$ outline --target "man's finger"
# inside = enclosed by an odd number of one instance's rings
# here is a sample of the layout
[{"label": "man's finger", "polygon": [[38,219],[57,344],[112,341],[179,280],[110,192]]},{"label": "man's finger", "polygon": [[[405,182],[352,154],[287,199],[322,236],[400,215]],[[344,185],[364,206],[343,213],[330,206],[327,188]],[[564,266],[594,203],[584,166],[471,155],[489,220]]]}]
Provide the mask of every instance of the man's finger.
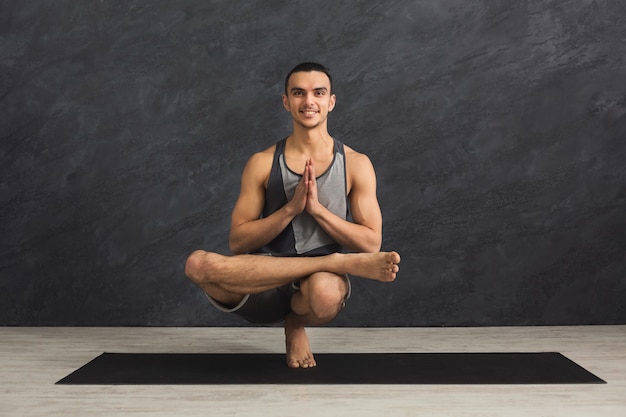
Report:
[{"label": "man's finger", "polygon": [[306,160],[304,169],[303,174],[304,181],[307,182],[310,178],[309,168],[309,164],[310,160]]},{"label": "man's finger", "polygon": [[316,182],[315,171],[314,165],[312,160],[310,160],[309,167],[309,178],[312,182]]}]

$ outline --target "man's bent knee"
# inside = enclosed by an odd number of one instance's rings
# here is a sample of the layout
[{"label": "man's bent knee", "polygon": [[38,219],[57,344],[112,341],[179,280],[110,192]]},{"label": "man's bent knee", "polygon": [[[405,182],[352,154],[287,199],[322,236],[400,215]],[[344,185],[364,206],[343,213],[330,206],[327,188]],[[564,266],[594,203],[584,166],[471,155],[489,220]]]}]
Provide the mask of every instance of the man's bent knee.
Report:
[{"label": "man's bent knee", "polygon": [[196,282],[199,278],[204,263],[204,259],[206,252],[201,250],[196,250],[188,256],[185,265],[185,275],[193,281]]},{"label": "man's bent knee", "polygon": [[185,275],[196,284],[202,287],[206,284],[216,284],[215,280],[220,274],[218,267],[220,263],[218,260],[222,255],[201,250],[197,250],[190,254],[185,263]]},{"label": "man's bent knee", "polygon": [[314,275],[308,279],[308,289],[309,303],[312,313],[320,319],[330,320],[336,316],[342,308],[348,291],[346,282],[343,277],[333,274],[326,274],[322,277]]}]

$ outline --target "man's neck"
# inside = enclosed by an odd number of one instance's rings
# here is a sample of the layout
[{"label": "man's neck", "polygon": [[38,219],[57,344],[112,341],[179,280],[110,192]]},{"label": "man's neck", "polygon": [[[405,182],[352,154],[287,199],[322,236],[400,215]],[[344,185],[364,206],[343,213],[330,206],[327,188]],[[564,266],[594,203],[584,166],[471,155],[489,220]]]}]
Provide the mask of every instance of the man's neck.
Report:
[{"label": "man's neck", "polygon": [[333,139],[325,128],[305,129],[300,126],[294,127],[293,132],[289,139],[291,143],[290,145],[295,149],[302,153],[312,155],[318,152],[324,152],[328,147],[330,143],[332,143]]}]

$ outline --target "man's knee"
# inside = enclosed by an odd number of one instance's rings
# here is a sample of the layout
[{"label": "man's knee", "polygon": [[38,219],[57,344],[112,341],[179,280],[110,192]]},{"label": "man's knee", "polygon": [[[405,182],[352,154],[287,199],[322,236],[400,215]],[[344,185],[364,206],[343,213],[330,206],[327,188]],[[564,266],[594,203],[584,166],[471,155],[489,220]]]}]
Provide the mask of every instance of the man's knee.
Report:
[{"label": "man's knee", "polygon": [[192,280],[194,280],[194,277],[197,276],[197,272],[200,270],[202,263],[202,258],[205,252],[201,250],[196,250],[187,257],[185,264],[185,275]]},{"label": "man's knee", "polygon": [[329,320],[335,317],[341,309],[345,300],[347,293],[347,285],[342,277],[334,274],[320,274],[311,276],[308,280],[308,285],[307,287],[310,307],[314,315],[319,318]]},{"label": "man's knee", "polygon": [[225,290],[220,282],[220,274],[224,271],[223,267],[225,256],[215,253],[198,250],[190,254],[185,263],[185,273],[190,280],[203,290],[212,299],[220,303],[226,308],[236,306],[243,299],[244,294],[236,293]]},{"label": "man's knee", "polygon": [[215,272],[216,265],[218,264],[215,260],[215,256],[219,255],[201,250],[196,250],[188,256],[185,265],[185,273],[187,277],[197,284],[212,282],[212,277],[216,275]]}]

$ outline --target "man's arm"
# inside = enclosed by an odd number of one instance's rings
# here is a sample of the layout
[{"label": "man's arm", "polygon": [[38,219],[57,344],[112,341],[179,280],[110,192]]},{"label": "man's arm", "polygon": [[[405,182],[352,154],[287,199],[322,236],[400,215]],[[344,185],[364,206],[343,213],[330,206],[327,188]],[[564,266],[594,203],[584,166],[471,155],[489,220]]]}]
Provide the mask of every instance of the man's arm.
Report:
[{"label": "man's arm", "polygon": [[242,175],[240,194],[232,212],[229,240],[230,249],[235,254],[247,253],[258,249],[270,242],[283,231],[295,216],[304,210],[305,205],[306,188],[305,184],[299,184],[295,191],[297,197],[269,216],[260,219],[265,201],[265,189],[273,158],[273,151],[271,147],[270,150],[253,155],[247,163]]},{"label": "man's arm", "polygon": [[346,149],[346,163],[348,180],[351,185],[349,195],[352,216],[354,223],[345,220],[335,215],[321,205],[317,199],[317,188],[315,182],[315,176],[314,167],[308,168],[312,171],[309,176],[309,189],[306,209],[329,235],[334,240],[350,251],[361,252],[379,252],[382,241],[382,216],[376,193],[376,178],[374,169],[369,158],[365,155]]}]

